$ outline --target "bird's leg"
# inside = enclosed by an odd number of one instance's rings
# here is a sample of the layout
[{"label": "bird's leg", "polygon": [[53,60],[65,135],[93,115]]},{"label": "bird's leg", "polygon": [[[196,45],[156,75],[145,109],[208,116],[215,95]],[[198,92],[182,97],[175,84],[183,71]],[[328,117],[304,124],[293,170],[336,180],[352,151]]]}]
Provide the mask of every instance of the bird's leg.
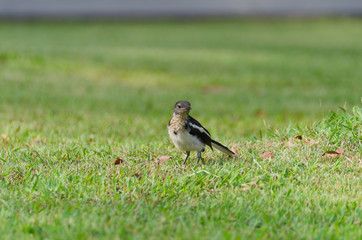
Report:
[{"label": "bird's leg", "polygon": [[185,159],[183,163],[184,166],[190,154],[190,151],[186,151],[186,155],[187,154]]},{"label": "bird's leg", "polygon": [[201,159],[201,152],[197,152],[197,163],[195,164],[198,164],[200,159]]}]

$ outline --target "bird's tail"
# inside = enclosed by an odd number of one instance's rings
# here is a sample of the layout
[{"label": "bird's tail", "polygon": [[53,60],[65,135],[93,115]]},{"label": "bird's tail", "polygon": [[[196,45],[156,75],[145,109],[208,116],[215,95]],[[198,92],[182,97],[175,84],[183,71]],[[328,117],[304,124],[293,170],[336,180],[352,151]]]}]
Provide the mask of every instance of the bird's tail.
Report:
[{"label": "bird's tail", "polygon": [[216,141],[212,140],[211,144],[213,145],[211,146],[226,154],[230,156],[232,156],[236,153],[233,152],[225,146],[220,143]]}]

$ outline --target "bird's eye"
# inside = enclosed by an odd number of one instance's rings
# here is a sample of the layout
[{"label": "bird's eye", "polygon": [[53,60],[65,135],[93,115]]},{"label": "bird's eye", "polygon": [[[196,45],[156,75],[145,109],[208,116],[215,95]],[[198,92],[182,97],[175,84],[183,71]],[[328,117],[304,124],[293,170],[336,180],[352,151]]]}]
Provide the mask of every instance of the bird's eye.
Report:
[{"label": "bird's eye", "polygon": [[178,108],[181,108],[181,105],[178,105]]}]

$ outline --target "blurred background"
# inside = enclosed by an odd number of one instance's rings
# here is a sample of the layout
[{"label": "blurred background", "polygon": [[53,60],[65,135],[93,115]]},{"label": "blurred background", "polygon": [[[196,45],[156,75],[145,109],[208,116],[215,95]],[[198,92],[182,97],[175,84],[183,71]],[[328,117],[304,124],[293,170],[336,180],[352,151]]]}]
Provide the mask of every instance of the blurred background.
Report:
[{"label": "blurred background", "polygon": [[223,1],[191,0],[180,1],[164,0],[102,0],[0,0],[0,99],[2,132],[23,132],[57,137],[61,135],[71,137],[97,135],[114,138],[118,141],[141,141],[148,142],[149,138],[167,140],[166,124],[172,113],[174,103],[179,100],[189,100],[193,107],[192,114],[211,130],[216,139],[226,138],[259,137],[261,132],[290,125],[306,125],[319,120],[328,112],[361,104],[362,54],[362,0],[314,0],[298,1],[276,0],[227,0]]},{"label": "blurred background", "polygon": [[221,1],[215,0],[185,0],[181,1],[173,0],[105,0],[101,1],[95,0],[0,0],[0,16],[5,17],[77,17],[121,17],[125,18],[146,17],[169,17],[234,16],[266,16],[278,16],[285,15],[289,16],[302,15],[306,16],[317,15],[355,15],[360,16],[362,12],[362,1],[358,0],[306,0],[302,1],[294,0],[225,0]]}]

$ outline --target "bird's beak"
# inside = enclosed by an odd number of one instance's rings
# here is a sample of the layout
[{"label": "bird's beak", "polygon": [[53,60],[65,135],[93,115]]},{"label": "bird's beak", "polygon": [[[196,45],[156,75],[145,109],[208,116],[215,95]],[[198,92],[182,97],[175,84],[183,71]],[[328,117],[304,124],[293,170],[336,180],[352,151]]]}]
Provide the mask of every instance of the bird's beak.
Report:
[{"label": "bird's beak", "polygon": [[191,107],[186,107],[181,109],[186,110],[188,111],[191,110]]}]

